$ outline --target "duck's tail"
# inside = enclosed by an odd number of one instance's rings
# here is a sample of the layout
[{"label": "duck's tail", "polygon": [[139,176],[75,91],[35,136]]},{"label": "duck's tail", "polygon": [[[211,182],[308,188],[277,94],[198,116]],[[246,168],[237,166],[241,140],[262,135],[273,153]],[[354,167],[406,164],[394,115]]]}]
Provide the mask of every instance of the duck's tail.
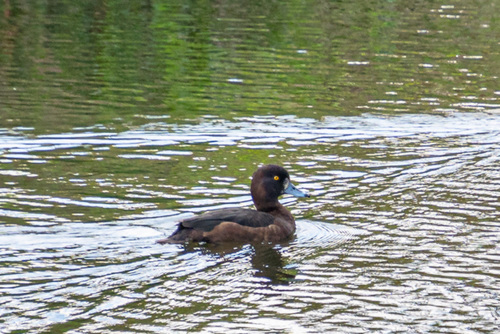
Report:
[{"label": "duck's tail", "polygon": [[167,238],[155,241],[160,244],[165,244],[169,243],[173,244],[175,243],[179,244],[188,242],[193,241],[197,242],[204,241],[203,235],[203,231],[185,227],[180,223],[177,230],[171,235]]}]

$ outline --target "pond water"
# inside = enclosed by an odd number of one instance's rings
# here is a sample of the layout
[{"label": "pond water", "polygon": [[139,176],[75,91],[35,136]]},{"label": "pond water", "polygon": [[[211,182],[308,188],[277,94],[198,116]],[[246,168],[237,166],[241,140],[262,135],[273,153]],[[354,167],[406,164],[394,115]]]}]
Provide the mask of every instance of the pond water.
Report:
[{"label": "pond water", "polygon": [[[216,2],[160,1],[31,2],[5,1],[0,4],[0,240],[0,333],[169,333],[173,332],[242,333],[494,333],[500,329],[500,91],[499,1],[378,1],[360,3],[317,1]],[[180,219],[222,207],[252,207],[249,189],[252,172],[264,162],[286,166],[295,185],[311,194],[311,198],[281,198],[297,219],[297,232],[291,240],[280,244],[160,245],[154,242],[170,234]]]}]

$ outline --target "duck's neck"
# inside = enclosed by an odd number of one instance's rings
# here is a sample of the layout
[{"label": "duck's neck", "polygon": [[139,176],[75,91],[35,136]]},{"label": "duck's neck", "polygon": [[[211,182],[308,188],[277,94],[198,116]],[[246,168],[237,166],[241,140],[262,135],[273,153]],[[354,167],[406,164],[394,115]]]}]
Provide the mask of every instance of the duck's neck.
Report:
[{"label": "duck's neck", "polygon": [[260,211],[265,212],[269,212],[277,210],[284,209],[284,207],[280,204],[278,200],[272,201],[273,202],[263,201],[256,201],[254,198],[254,204],[257,210]]},{"label": "duck's neck", "polygon": [[294,219],[292,215],[289,210],[276,200],[276,201],[272,202],[262,201],[263,202],[254,201],[255,206],[258,211],[260,211],[272,214],[274,216],[280,216],[284,217],[288,220],[290,221],[294,221]]}]

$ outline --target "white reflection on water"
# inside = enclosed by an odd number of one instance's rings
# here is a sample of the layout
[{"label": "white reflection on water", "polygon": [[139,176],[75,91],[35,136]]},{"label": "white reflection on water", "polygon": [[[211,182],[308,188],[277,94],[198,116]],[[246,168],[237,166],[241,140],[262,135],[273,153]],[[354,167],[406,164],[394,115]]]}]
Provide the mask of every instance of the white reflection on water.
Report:
[{"label": "white reflection on water", "polygon": [[[75,326],[75,332],[138,331],[260,331],[317,332],[493,332],[499,327],[500,291],[500,227],[499,223],[500,192],[500,115],[478,114],[426,115],[335,117],[318,120],[289,117],[250,117],[227,121],[203,118],[198,124],[153,123],[136,130],[119,133],[62,134],[36,137],[8,136],[1,143],[4,185],[0,190],[0,214],[5,223],[0,227],[0,313],[5,330],[50,331],[56,323]],[[100,176],[95,183],[109,193],[97,195],[85,193],[92,181],[79,174],[66,178],[30,166],[32,160],[44,165],[78,156],[99,163],[95,154],[105,154],[108,159],[144,162],[159,157],[200,166],[208,146],[221,149],[243,150],[267,148],[271,154],[288,153],[284,160],[296,184],[315,195],[310,199],[282,198],[282,202],[298,217],[296,238],[280,245],[158,245],[153,242],[174,230],[176,221],[198,212],[224,207],[251,205],[248,186],[225,172],[227,162],[220,162],[220,168],[211,167],[209,176],[189,187],[177,180],[177,175],[162,175],[162,182],[134,175]],[[34,181],[82,187],[81,196],[40,194]],[[103,222],[92,221],[92,213],[103,211],[119,212],[121,219]],[[75,220],[57,215],[61,208],[74,209]],[[127,190],[123,197],[110,193],[112,186]],[[244,166],[249,175],[255,166]]]}]

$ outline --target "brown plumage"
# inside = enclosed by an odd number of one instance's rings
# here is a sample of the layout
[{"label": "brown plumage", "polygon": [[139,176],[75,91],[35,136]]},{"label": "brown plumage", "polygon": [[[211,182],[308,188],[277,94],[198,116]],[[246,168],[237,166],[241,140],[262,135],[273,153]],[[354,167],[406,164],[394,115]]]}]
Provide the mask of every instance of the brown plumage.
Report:
[{"label": "brown plumage", "polygon": [[286,193],[299,197],[308,197],[310,196],[297,189],[291,184],[288,172],[282,167],[275,165],[266,165],[261,167],[253,174],[251,186],[251,193],[253,201],[257,210],[238,208],[215,210],[180,222],[176,231],[168,238],[156,242],[161,243],[182,243],[190,241],[203,241],[217,243],[229,241],[244,242],[260,242],[264,241],[273,242],[285,240],[295,232],[295,221],[290,212],[278,202],[278,197]]}]

